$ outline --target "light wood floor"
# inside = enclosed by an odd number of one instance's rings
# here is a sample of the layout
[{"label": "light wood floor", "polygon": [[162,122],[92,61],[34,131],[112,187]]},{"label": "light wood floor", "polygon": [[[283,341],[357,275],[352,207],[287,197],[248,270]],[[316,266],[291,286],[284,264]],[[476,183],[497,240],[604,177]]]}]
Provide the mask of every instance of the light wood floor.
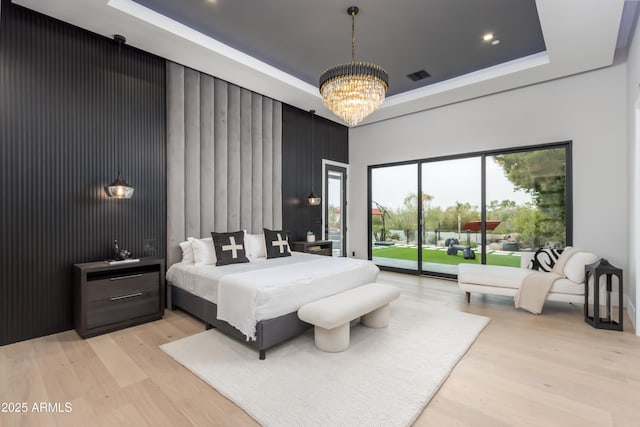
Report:
[{"label": "light wood floor", "polygon": [[[417,420],[417,426],[640,426],[640,337],[634,336],[627,317],[625,333],[595,330],[583,322],[581,307],[562,303],[547,303],[543,315],[537,316],[514,310],[512,298],[473,295],[470,306],[465,303],[463,294],[453,282],[382,272],[379,279],[400,285],[406,297],[431,301],[454,309],[491,317],[491,321]],[[257,424],[240,409],[159,350],[158,345],[203,331],[202,323],[181,312],[167,312],[163,320],[84,340],[74,330],[0,348],[0,403],[25,402],[30,407],[27,414],[0,413],[0,426],[147,426],[252,426]],[[40,402],[59,403],[62,411],[66,402],[71,402],[72,413],[32,413],[32,404]]]}]

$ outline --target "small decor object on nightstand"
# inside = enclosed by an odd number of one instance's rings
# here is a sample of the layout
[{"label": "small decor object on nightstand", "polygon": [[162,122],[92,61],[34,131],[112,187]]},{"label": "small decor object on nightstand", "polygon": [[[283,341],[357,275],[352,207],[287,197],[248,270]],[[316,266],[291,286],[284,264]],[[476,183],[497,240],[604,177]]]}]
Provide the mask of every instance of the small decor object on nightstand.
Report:
[{"label": "small decor object on nightstand", "polygon": [[126,263],[138,262],[140,259],[134,259],[130,251],[125,249],[120,250],[117,238],[114,242],[114,249],[113,247],[114,254],[114,258],[105,260],[106,263],[110,265]]},{"label": "small decor object on nightstand", "polygon": [[[584,311],[585,321],[596,328],[602,329],[623,331],[623,279],[622,270],[613,266],[605,259],[600,259],[594,263],[585,266],[585,298]],[[614,275],[617,279],[617,290],[619,299],[618,310],[618,320],[617,322],[612,319],[612,308],[611,295]],[[601,304],[600,297],[600,291],[601,285],[600,280],[603,276],[607,278],[603,288],[605,295],[604,309],[606,313],[600,313]],[[593,284],[593,315],[589,316],[589,285],[591,281]]]},{"label": "small decor object on nightstand", "polygon": [[307,234],[307,242],[315,242],[315,236],[313,232],[312,231],[308,231]]}]

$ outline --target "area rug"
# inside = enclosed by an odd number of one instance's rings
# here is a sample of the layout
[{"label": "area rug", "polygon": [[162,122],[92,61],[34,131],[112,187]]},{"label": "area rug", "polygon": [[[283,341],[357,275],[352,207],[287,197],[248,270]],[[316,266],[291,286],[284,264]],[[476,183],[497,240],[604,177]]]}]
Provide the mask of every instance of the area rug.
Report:
[{"label": "area rug", "polygon": [[351,342],[347,351],[339,353],[324,353],[314,347],[312,330],[267,352],[265,360],[259,360],[257,352],[213,329],[163,345],[160,348],[212,387],[244,409],[248,414],[264,426],[408,426],[414,421],[489,321],[488,318],[464,313],[402,297],[391,304],[390,327],[382,329],[372,329],[356,324],[351,327]]}]

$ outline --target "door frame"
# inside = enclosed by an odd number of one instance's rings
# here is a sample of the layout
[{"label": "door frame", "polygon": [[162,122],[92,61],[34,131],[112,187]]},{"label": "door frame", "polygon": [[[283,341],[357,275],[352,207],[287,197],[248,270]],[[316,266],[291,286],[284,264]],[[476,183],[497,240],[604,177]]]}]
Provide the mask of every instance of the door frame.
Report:
[{"label": "door frame", "polygon": [[322,201],[323,199],[322,208],[322,240],[328,240],[327,227],[327,217],[326,219],[327,209],[326,203],[327,199],[327,166],[332,167],[331,166],[344,169],[344,182],[343,184],[344,200],[343,212],[341,213],[342,217],[343,237],[342,252],[341,256],[347,256],[347,235],[348,231],[347,220],[348,190],[348,183],[347,183],[349,172],[349,164],[339,162],[326,159],[322,159]]}]

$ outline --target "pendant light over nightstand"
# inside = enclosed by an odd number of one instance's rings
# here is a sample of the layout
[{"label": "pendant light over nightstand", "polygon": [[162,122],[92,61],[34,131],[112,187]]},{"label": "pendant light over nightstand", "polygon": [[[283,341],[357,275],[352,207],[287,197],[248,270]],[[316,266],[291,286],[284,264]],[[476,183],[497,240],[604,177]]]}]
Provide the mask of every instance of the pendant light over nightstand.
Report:
[{"label": "pendant light over nightstand", "polygon": [[311,167],[310,169],[312,177],[312,190],[310,194],[307,199],[310,206],[317,206],[321,204],[321,198],[315,194],[313,190],[314,182],[314,175],[313,171],[314,159],[314,143],[313,145],[314,139],[314,120],[315,110],[310,110],[311,118],[311,142],[310,146],[311,152]]},{"label": "pendant light over nightstand", "polygon": [[[122,178],[120,170],[116,179],[111,184],[106,187],[106,191],[109,196],[113,198],[124,199],[129,199],[133,197],[135,189]],[[120,63],[120,67],[122,70],[122,47],[126,41],[125,37],[121,35],[113,35],[114,41],[118,43],[118,58]],[[116,100],[120,103],[124,97],[122,95],[122,82],[119,82],[120,88],[117,92]],[[122,126],[121,122],[118,126],[120,130],[120,133],[122,133]],[[119,109],[122,110],[121,105],[117,105]],[[120,141],[122,141],[122,135],[120,137]]]},{"label": "pendant light over nightstand", "polygon": [[128,199],[132,198],[134,193],[135,189],[125,181],[122,177],[120,172],[118,172],[118,175],[115,181],[108,186],[107,187],[107,192],[109,196],[115,198]]}]

